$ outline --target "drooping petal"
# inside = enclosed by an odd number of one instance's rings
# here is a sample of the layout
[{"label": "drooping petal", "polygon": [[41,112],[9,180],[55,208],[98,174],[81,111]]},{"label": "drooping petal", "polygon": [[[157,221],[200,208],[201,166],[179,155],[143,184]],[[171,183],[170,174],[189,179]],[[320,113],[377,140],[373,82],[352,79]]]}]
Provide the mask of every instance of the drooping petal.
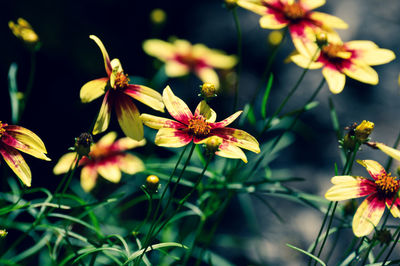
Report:
[{"label": "drooping petal", "polygon": [[400,161],[400,151],[396,149],[392,148],[388,146],[383,143],[375,143],[376,147],[378,148],[383,152],[389,156],[399,161]]},{"label": "drooping petal", "polygon": [[105,88],[109,79],[107,78],[101,78],[87,82],[85,85],[83,85],[80,91],[80,96],[82,103],[87,103],[92,101],[96,99],[105,93]]},{"label": "drooping petal", "polygon": [[166,62],[165,68],[165,72],[168,77],[178,77],[186,75],[190,72],[190,70],[189,66],[176,61],[170,60]]},{"label": "drooping petal", "polygon": [[5,127],[7,133],[22,143],[35,149],[43,153],[47,153],[47,151],[43,142],[36,134],[29,130],[23,127],[14,125],[7,125],[9,126]]},{"label": "drooping petal", "polygon": [[311,58],[298,53],[299,54],[297,54],[290,56],[290,60],[300,67],[307,69],[317,69],[323,67],[323,63],[319,62],[312,62],[312,60]]},{"label": "drooping petal", "polygon": [[244,152],[238,147],[227,142],[223,142],[219,147],[219,149],[215,154],[220,156],[223,157],[235,159],[241,159],[246,163],[248,162],[247,158]]},{"label": "drooping petal", "polygon": [[326,26],[329,28],[343,29],[347,29],[348,28],[348,24],[341,19],[335,16],[320,12],[318,12],[314,11],[310,13],[310,18],[317,21],[321,22],[324,25],[322,26]]},{"label": "drooping petal", "polygon": [[210,124],[211,128],[222,128],[227,126],[233,122],[238,117],[241,115],[242,111],[237,111],[237,112],[225,119],[219,122],[213,123]]},{"label": "drooping petal", "polygon": [[392,198],[388,198],[387,200],[386,198],[386,205],[390,211],[393,216],[393,217],[398,218],[400,217],[400,199],[398,198],[396,198],[395,203],[394,202],[392,206],[393,199]]},{"label": "drooping petal", "polygon": [[276,30],[281,29],[287,26],[288,24],[286,21],[278,20],[275,15],[271,14],[266,14],[260,18],[259,23],[261,28],[272,29]]},{"label": "drooping petal", "polygon": [[140,114],[137,108],[130,98],[126,95],[120,92],[117,96],[115,103],[115,108],[119,124],[122,130],[126,136],[138,141],[143,139],[144,134],[143,131],[143,126],[142,122],[140,118]]},{"label": "drooping petal", "polygon": [[338,70],[331,67],[324,67],[322,71],[322,73],[326,80],[329,88],[332,93],[337,94],[341,92],[344,89],[345,83],[346,78],[344,74],[339,71]]},{"label": "drooping petal", "polygon": [[144,170],[145,168],[143,162],[137,157],[131,154],[127,153],[126,154],[118,156],[117,160],[117,164],[121,171],[122,171],[128,174],[133,175]]},{"label": "drooping petal", "polygon": [[160,60],[165,61],[170,58],[173,57],[174,53],[174,48],[172,44],[158,39],[150,39],[143,42],[143,50],[148,54],[152,56],[156,57]]},{"label": "drooping petal", "polygon": [[373,182],[367,179],[358,177],[348,176],[334,176],[331,181],[335,185],[328,190],[325,195],[325,198],[331,201],[335,201],[346,200],[350,199],[357,198],[368,195],[375,192],[376,190],[375,186]]},{"label": "drooping petal", "polygon": [[6,145],[1,145],[0,143],[0,153],[6,162],[12,170],[21,180],[26,186],[30,187],[32,178],[30,169],[20,153],[16,150]]},{"label": "drooping petal", "polygon": [[104,132],[108,127],[111,115],[112,96],[110,94],[110,90],[105,93],[105,95],[98,116],[95,123],[93,131],[93,135],[95,135],[99,133]]},{"label": "drooping petal", "polygon": [[219,78],[217,74],[213,68],[207,67],[202,67],[195,70],[196,74],[200,79],[203,83],[210,83],[215,85],[215,88],[219,88],[220,84],[219,83]]},{"label": "drooping petal", "polygon": [[111,162],[102,162],[98,165],[97,170],[100,175],[107,180],[113,183],[117,183],[120,181],[121,177],[121,172],[117,164],[113,162],[109,161]]},{"label": "drooping petal", "polygon": [[144,146],[146,144],[146,140],[144,139],[137,141],[127,137],[123,138],[122,138],[113,143],[111,149],[115,150],[116,151],[123,151],[131,149],[138,147]]},{"label": "drooping petal", "polygon": [[81,171],[81,180],[80,180],[83,190],[87,192],[91,191],[94,187],[95,186],[98,175],[97,172],[96,167],[89,165],[84,167],[83,167]]},{"label": "drooping petal", "polygon": [[371,160],[357,160],[357,162],[366,168],[370,175],[374,180],[378,179],[380,176],[385,175],[386,175],[386,172],[383,166],[381,166],[378,162]]},{"label": "drooping petal", "polygon": [[364,200],[357,210],[354,216],[352,225],[354,234],[358,237],[361,237],[367,235],[376,227],[380,220],[384,212],[385,206],[385,202],[380,200],[377,194],[372,194]]},{"label": "drooping petal", "polygon": [[[31,155],[35,157],[43,160],[50,161],[51,159],[47,157],[44,153],[37,149],[36,149],[35,145],[29,145],[32,143],[28,141],[24,143],[23,143],[15,138],[10,134],[6,131],[6,133],[1,137],[1,141],[11,147]],[[29,138],[23,138],[24,142],[25,141]]]},{"label": "drooping petal", "polygon": [[164,112],[164,103],[163,103],[161,94],[154,90],[148,87],[140,85],[129,85],[125,88],[123,92],[128,95],[137,100],[158,111],[163,112]]},{"label": "drooping petal", "polygon": [[255,13],[260,15],[264,15],[267,14],[268,8],[262,5],[257,1],[239,0],[237,2],[237,4],[243,8],[247,9]]},{"label": "drooping petal", "polygon": [[257,140],[252,136],[246,132],[245,131],[231,128],[225,128],[227,127],[223,128],[220,128],[212,129],[210,133],[210,135],[214,135],[218,136],[231,143],[241,148],[247,149],[256,153],[260,152],[259,144]]},{"label": "drooping petal", "polygon": [[177,129],[186,127],[186,126],[179,122],[173,120],[160,117],[152,115],[146,114],[142,114],[140,117],[143,123],[147,126],[154,129],[159,129],[164,127],[169,128],[173,128]]},{"label": "drooping petal", "polygon": [[189,118],[190,120],[193,116],[193,115],[186,103],[184,102],[179,98],[174,95],[170,87],[168,86],[164,89],[163,94],[163,100],[166,107],[171,116],[175,118],[177,120],[185,124],[188,124]]},{"label": "drooping petal", "polygon": [[357,59],[361,60],[369,65],[378,65],[385,64],[390,62],[396,58],[396,57],[392,50],[379,48],[376,44],[370,41],[352,41],[345,43],[347,49],[354,50],[355,55]]},{"label": "drooping petal", "polygon": [[195,110],[195,116],[202,115],[205,119],[206,117],[207,122],[211,123],[215,122],[216,118],[216,112],[211,108],[210,107],[205,100],[202,100],[198,105]]},{"label": "drooping petal", "polygon": [[109,57],[107,52],[103,44],[100,39],[96,36],[94,35],[90,35],[89,37],[96,42],[96,43],[99,47],[102,53],[104,61],[106,71],[108,76],[110,76],[112,71],[112,69]]},{"label": "drooping petal", "polygon": [[365,63],[359,60],[357,60],[353,59],[352,62],[351,66],[342,69],[343,73],[352,78],[361,82],[374,85],[378,84],[379,80],[378,75],[375,70]]},{"label": "drooping petal", "polygon": [[325,4],[325,0],[300,0],[299,3],[305,8],[303,9],[310,10],[315,9],[319,7],[324,5]]},{"label": "drooping petal", "polygon": [[160,128],[158,132],[155,139],[155,144],[159,146],[172,147],[181,147],[186,145],[192,141],[193,137],[185,132],[181,130],[170,128]]},{"label": "drooping petal", "polygon": [[76,152],[72,152],[70,153],[64,154],[59,160],[56,165],[53,169],[53,173],[56,175],[67,173],[71,168],[73,164],[76,160],[77,159],[77,155]]}]

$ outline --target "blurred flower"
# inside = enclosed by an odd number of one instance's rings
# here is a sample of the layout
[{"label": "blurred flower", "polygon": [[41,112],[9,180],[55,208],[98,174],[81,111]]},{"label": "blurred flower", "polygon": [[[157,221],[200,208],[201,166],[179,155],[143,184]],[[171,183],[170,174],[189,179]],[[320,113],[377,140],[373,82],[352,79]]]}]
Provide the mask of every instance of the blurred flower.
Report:
[{"label": "blurred flower", "polygon": [[219,79],[217,74],[213,68],[229,69],[235,66],[237,62],[236,56],[229,56],[218,50],[210,49],[202,44],[197,44],[193,45],[187,41],[178,39],[171,43],[156,39],[145,40],[143,44],[143,48],[146,53],[157,58],[166,63],[165,67],[166,75],[170,77],[177,77],[186,75],[192,71],[205,83],[212,83],[219,89]]},{"label": "blurred flower", "polygon": [[268,36],[268,41],[272,46],[276,46],[280,44],[283,38],[283,34],[282,31],[276,30],[272,31],[271,31]]},{"label": "blurred flower", "polygon": [[157,176],[153,175],[149,175],[146,179],[146,184],[145,186],[147,190],[151,193],[156,193],[159,187],[159,178]]},{"label": "blurred flower", "polygon": [[13,171],[21,180],[26,186],[30,187],[32,178],[30,169],[20,153],[17,150],[21,151],[43,160],[50,161],[50,160],[46,155],[47,152],[44,144],[40,138],[33,132],[25,128],[14,125],[9,125],[0,121],[0,153],[6,162]]},{"label": "blurred flower", "polygon": [[325,0],[252,0],[238,0],[237,4],[242,7],[262,16],[259,21],[262,28],[273,29],[281,29],[287,26],[288,27],[294,44],[297,50],[301,53],[306,53],[307,49],[304,43],[308,41],[305,29],[309,28],[314,29],[319,29],[332,32],[334,28],[341,29],[345,29],[349,26],[339,18],[331,15],[319,12],[313,11],[312,10],[325,4]]},{"label": "blurred flower", "polygon": [[[87,192],[93,189],[96,183],[97,178],[99,174],[107,180],[114,183],[118,183],[121,178],[121,171],[131,175],[144,170],[144,166],[141,160],[137,157],[124,151],[145,145],[145,140],[137,141],[126,137],[115,141],[117,136],[116,132],[110,132],[104,136],[95,144],[91,146],[91,150],[88,156],[83,156],[79,163],[79,166],[83,166],[81,173],[81,187]],[[53,171],[56,175],[68,172],[71,167],[77,160],[77,152],[72,152],[64,155],[60,158]]]},{"label": "blurred flower", "polygon": [[[313,57],[306,53],[304,54],[299,53],[291,56],[290,58],[294,63],[303,68],[315,69],[322,68],[322,73],[328,84],[330,91],[335,94],[339,93],[344,89],[346,76],[357,80],[361,82],[374,85],[378,84],[379,79],[377,72],[369,66],[379,65],[387,63],[395,59],[395,55],[391,50],[379,48],[374,42],[370,41],[359,40],[342,43],[339,37],[331,38],[335,35],[328,35],[327,44],[319,48],[314,43],[315,62],[311,62]],[[311,42],[309,42],[307,47],[312,47]]]},{"label": "blurred flower", "polygon": [[119,59],[114,59],[110,61],[108,54],[103,44],[99,38],[90,34],[90,38],[96,42],[102,52],[106,71],[108,76],[87,82],[80,90],[80,95],[81,101],[85,103],[90,102],[99,97],[105,93],[101,108],[93,130],[94,135],[105,131],[108,127],[110,119],[112,106],[114,106],[120,126],[125,135],[133,139],[138,140],[143,139],[143,126],[139,117],[140,114],[135,104],[131,101],[131,97],[145,104],[158,111],[164,112],[164,105],[162,102],[161,95],[156,91],[145,86],[129,84],[129,78],[124,72],[120,63]]},{"label": "blurred flower", "polygon": [[160,9],[161,8],[157,8],[153,10],[152,10],[150,14],[150,18],[153,23],[156,24],[161,24],[165,22],[167,16],[164,10]]},{"label": "blurred flower", "polygon": [[247,158],[241,148],[247,149],[256,153],[260,152],[259,144],[255,138],[246,132],[241,130],[226,127],[234,121],[243,111],[239,111],[222,121],[216,122],[216,112],[210,108],[204,100],[199,103],[193,115],[187,105],[179,98],[175,96],[168,85],[163,92],[163,99],[166,107],[171,116],[179,121],[176,121],[147,114],[142,114],[141,118],[146,126],[159,130],[155,140],[156,145],[168,147],[181,147],[186,145],[192,141],[196,144],[206,143],[208,137],[217,136],[223,139],[222,143],[219,147],[218,155],[229,158],[240,158],[247,163]]},{"label": "blurred flower", "polygon": [[26,20],[22,18],[18,18],[16,23],[12,22],[14,21],[9,21],[9,27],[15,36],[20,39],[24,42],[29,45],[33,45],[39,42],[39,38],[37,34],[35,32],[32,27]]},{"label": "blurred flower", "polygon": [[385,205],[389,208],[392,215],[396,218],[400,216],[400,200],[397,196],[399,188],[399,182],[396,177],[391,176],[391,173],[387,174],[384,168],[378,163],[372,160],[357,161],[366,168],[373,180],[358,176],[335,176],[330,181],[335,185],[326,192],[325,197],[329,200],[334,201],[345,200],[367,196],[368,196],[361,204],[358,208],[354,216],[352,225],[354,234],[358,237],[368,235],[378,224],[385,210]]},{"label": "blurred flower", "polygon": [[237,5],[237,1],[239,0],[224,0],[225,4],[228,9],[232,9],[236,7]]},{"label": "blurred flower", "polygon": [[369,142],[368,144],[371,146],[375,147],[379,149],[386,154],[391,157],[398,161],[400,161],[400,151],[391,147],[388,146],[383,143],[375,142]]},{"label": "blurred flower", "polygon": [[7,236],[8,232],[4,229],[0,229],[0,238],[5,238]]}]

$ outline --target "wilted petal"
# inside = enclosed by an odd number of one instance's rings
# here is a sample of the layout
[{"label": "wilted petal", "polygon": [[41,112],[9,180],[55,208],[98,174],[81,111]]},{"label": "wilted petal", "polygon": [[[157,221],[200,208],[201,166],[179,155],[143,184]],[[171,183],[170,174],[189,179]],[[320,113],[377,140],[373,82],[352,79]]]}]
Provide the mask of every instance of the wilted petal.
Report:
[{"label": "wilted petal", "polygon": [[361,205],[358,208],[354,216],[352,225],[354,234],[358,237],[366,236],[376,227],[380,220],[384,212],[385,207],[385,203],[382,201],[380,201],[377,194],[373,194],[363,201]]},{"label": "wilted petal", "polygon": [[161,94],[154,90],[148,87],[140,85],[128,85],[128,86],[123,92],[128,95],[141,102],[158,111],[163,112],[164,112],[164,103],[163,103]]},{"label": "wilted petal", "polygon": [[337,94],[341,92],[344,88],[346,79],[345,75],[336,69],[334,69],[330,67],[324,67],[322,71],[322,73],[326,80],[329,88],[332,93]]},{"label": "wilted petal", "polygon": [[115,103],[115,107],[118,121],[122,130],[125,134],[127,136],[138,141],[143,139],[143,126],[142,122],[140,118],[140,114],[137,108],[130,98],[124,94],[120,93],[117,97]]},{"label": "wilted petal", "polygon": [[102,162],[99,166],[98,164],[97,170],[100,175],[107,180],[114,183],[118,183],[120,181],[121,177],[121,173],[119,168],[117,164],[113,162],[109,161],[111,162]]},{"label": "wilted petal", "polygon": [[131,154],[128,153],[123,155],[118,156],[117,160],[117,164],[121,171],[122,171],[128,174],[133,175],[144,170],[145,168],[143,162],[137,157]]},{"label": "wilted petal", "polygon": [[179,98],[174,95],[170,87],[168,86],[164,89],[163,94],[163,100],[166,107],[171,116],[175,118],[177,120],[185,124],[188,124],[188,122],[193,116],[193,115],[186,103],[184,102]]},{"label": "wilted petal", "polygon": [[6,145],[0,145],[0,153],[6,162],[13,171],[21,180],[26,186],[30,187],[32,178],[30,169],[29,168],[22,156],[18,151]]},{"label": "wilted petal", "polygon": [[348,200],[349,199],[357,198],[368,195],[376,191],[375,185],[372,181],[362,178],[350,176],[334,176],[331,181],[335,185],[328,190],[325,195],[325,198],[332,201]]},{"label": "wilted petal", "polygon": [[90,165],[83,167],[81,171],[81,185],[84,191],[88,192],[92,190],[96,183],[97,178],[98,176],[96,168],[93,166],[88,166]]},{"label": "wilted petal", "polygon": [[209,83],[214,84],[216,88],[219,88],[220,84],[219,83],[219,79],[217,74],[214,69],[213,69],[209,67],[202,67],[195,70],[196,74],[200,79],[203,83]]},{"label": "wilted petal", "polygon": [[92,133],[95,135],[99,133],[104,132],[108,127],[110,119],[111,113],[111,106],[112,96],[110,95],[110,91],[107,91],[104,97],[96,122]]},{"label": "wilted petal", "polygon": [[215,122],[216,118],[216,112],[211,108],[210,107],[205,100],[202,100],[198,105],[196,108],[195,113],[196,116],[201,115],[205,118],[206,118],[207,122],[211,123]]},{"label": "wilted petal", "polygon": [[140,117],[143,123],[147,126],[154,129],[159,129],[165,127],[179,129],[177,128],[182,128],[186,127],[186,126],[179,122],[177,122],[173,120],[160,117],[152,115],[146,114],[142,114]]},{"label": "wilted petal", "polygon": [[181,130],[170,128],[160,128],[158,132],[155,139],[155,144],[159,146],[172,147],[181,147],[186,145],[192,141],[193,137]]},{"label": "wilted petal", "polygon": [[378,84],[379,80],[378,75],[375,70],[370,67],[370,66],[363,62],[362,61],[353,59],[352,62],[351,66],[342,69],[343,73],[352,78],[361,82],[374,85]]},{"label": "wilted petal", "polygon": [[358,163],[365,167],[367,171],[368,171],[372,178],[376,180],[377,179],[381,176],[384,175],[386,175],[386,172],[384,168],[378,162],[371,160],[357,160]]},{"label": "wilted petal", "polygon": [[76,152],[72,152],[64,155],[60,158],[56,165],[53,169],[53,173],[56,175],[67,173],[71,168],[73,164],[77,159],[77,155]]},{"label": "wilted petal", "polygon": [[112,71],[112,69],[109,57],[107,52],[103,44],[100,39],[97,36],[93,35],[88,36],[93,40],[94,40],[101,50],[103,57],[106,71],[108,76],[110,76]]},{"label": "wilted petal", "polygon": [[105,88],[109,79],[107,78],[101,78],[99,79],[93,80],[88,82],[81,88],[80,93],[81,102],[86,103],[93,101],[95,99],[96,99],[105,93]]},{"label": "wilted petal", "polygon": [[221,121],[216,123],[212,123],[210,124],[211,128],[222,128],[228,126],[230,124],[239,117],[242,112],[243,111],[237,111],[237,112],[225,119]]}]

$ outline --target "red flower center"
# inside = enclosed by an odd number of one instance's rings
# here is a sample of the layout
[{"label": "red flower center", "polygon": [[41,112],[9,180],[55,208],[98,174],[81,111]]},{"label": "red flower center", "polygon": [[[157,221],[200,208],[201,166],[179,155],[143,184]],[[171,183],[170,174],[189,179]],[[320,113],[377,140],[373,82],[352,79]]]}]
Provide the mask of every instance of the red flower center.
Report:
[{"label": "red flower center", "polygon": [[189,121],[188,128],[194,135],[201,136],[205,136],[209,134],[210,132],[211,127],[203,116],[199,116],[195,115]]},{"label": "red flower center", "polygon": [[336,44],[329,44],[325,46],[323,46],[322,51],[324,54],[325,55],[330,58],[333,59],[338,57],[338,53],[341,52],[346,52],[346,49],[342,46],[344,45]]},{"label": "red flower center", "polygon": [[196,58],[189,53],[187,54],[178,54],[175,56],[175,60],[182,64],[187,65],[190,69],[194,69],[205,64],[204,63],[201,59]]},{"label": "red flower center", "polygon": [[115,81],[115,89],[121,89],[125,88],[128,84],[130,79],[129,80],[128,75],[123,73],[124,72],[120,72],[116,74]]},{"label": "red flower center", "polygon": [[6,131],[7,130],[3,127],[5,127],[9,125],[6,123],[2,123],[0,120],[0,137],[2,137],[2,136]]},{"label": "red flower center", "polygon": [[375,183],[377,186],[378,191],[382,193],[387,196],[390,196],[397,192],[399,189],[399,181],[389,173],[390,174],[383,174],[380,176],[378,178],[375,182]]},{"label": "red flower center", "polygon": [[296,2],[292,4],[285,4],[283,8],[283,11],[286,17],[291,20],[295,20],[303,18],[305,16],[306,12],[302,6],[298,3]]}]

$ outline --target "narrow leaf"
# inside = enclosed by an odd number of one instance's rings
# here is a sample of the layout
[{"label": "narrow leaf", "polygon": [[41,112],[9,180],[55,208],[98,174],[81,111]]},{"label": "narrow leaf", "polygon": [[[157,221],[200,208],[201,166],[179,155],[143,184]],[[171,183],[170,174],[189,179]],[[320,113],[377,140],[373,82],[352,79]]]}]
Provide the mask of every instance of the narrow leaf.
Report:
[{"label": "narrow leaf", "polygon": [[326,264],[321,260],[319,258],[304,250],[294,246],[287,243],[286,245],[291,248],[298,251],[303,253],[315,260],[319,263],[324,266],[326,266]]},{"label": "narrow leaf", "polygon": [[263,119],[266,119],[266,110],[267,104],[269,97],[270,92],[272,87],[273,81],[273,74],[271,73],[268,80],[266,88],[264,94],[261,107],[261,114]]}]

